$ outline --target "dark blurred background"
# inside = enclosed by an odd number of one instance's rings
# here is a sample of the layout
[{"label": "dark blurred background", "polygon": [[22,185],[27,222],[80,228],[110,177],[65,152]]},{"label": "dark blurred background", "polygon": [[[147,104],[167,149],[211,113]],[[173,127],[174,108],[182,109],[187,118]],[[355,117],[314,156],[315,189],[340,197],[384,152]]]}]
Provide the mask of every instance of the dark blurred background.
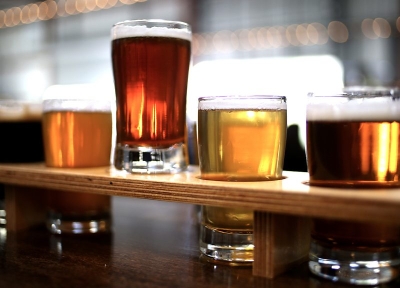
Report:
[{"label": "dark blurred background", "polygon": [[400,47],[400,1],[396,0],[237,0],[53,0],[36,2],[29,0],[0,0],[0,99],[16,99],[39,100],[47,87],[57,84],[97,83],[113,87],[110,53],[110,28],[114,23],[129,19],[161,18],[188,22],[193,27],[193,57],[188,94],[188,117],[195,120],[198,96],[214,94],[235,94],[277,93],[288,95],[288,125],[298,124],[299,142],[304,146],[304,105],[306,92],[324,89],[338,89],[346,85],[383,85],[398,86],[400,82],[400,57],[398,52]]}]

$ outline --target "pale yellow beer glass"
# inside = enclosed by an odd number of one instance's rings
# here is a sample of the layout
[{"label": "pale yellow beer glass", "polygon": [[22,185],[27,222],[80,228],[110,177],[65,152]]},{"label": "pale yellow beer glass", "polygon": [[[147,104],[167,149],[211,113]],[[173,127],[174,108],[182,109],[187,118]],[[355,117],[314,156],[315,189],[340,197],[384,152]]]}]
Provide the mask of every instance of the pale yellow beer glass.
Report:
[{"label": "pale yellow beer glass", "polygon": [[[106,97],[102,99],[103,91],[95,85],[51,86],[45,93],[43,99],[43,134],[46,166],[58,168],[71,168],[104,167],[108,169],[111,162],[112,130],[112,100]],[[108,232],[111,228],[111,214],[110,196],[84,193],[57,191],[48,191],[48,210],[47,227],[52,233],[59,234],[70,233],[74,234]]]},{"label": "pale yellow beer glass", "polygon": [[[372,194],[375,189],[400,187],[400,96],[396,89],[372,87],[360,87],[353,89],[347,88],[343,94],[320,94],[310,93],[307,106],[307,158],[311,185],[335,187],[345,189],[350,193],[357,193],[357,188],[370,188]],[[331,280],[362,285],[374,285],[391,281],[397,277],[400,263],[400,227],[378,222],[359,223],[324,219],[313,219],[309,267],[312,273]]]},{"label": "pale yellow beer glass", "polygon": [[[229,181],[264,181],[281,179],[282,175],[286,137],[287,119],[286,98],[282,96],[259,96],[233,96],[203,97],[199,99],[198,108],[198,144],[201,178],[206,180]],[[253,262],[253,211],[248,209],[203,206],[201,214],[200,249],[203,254],[216,260],[247,263]]]}]

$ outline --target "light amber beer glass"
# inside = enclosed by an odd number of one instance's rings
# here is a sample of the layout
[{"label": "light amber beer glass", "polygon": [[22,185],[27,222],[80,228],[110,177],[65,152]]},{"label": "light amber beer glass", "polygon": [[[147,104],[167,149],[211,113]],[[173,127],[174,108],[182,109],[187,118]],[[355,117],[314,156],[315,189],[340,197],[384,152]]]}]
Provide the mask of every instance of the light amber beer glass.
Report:
[{"label": "light amber beer glass", "polygon": [[77,168],[87,167],[106,166],[110,164],[111,138],[112,132],[111,111],[59,111],[46,111],[43,116],[44,134],[46,141],[45,153],[46,165],[50,167]]},{"label": "light amber beer glass", "polygon": [[191,29],[189,25],[182,22],[159,20],[134,20],[117,23],[112,28],[112,59],[117,105],[117,134],[114,164],[117,169],[135,173],[174,173],[184,170],[187,166],[184,146],[186,119],[186,97],[189,66],[191,58]]},{"label": "light amber beer glass", "polygon": [[[307,109],[307,155],[310,178],[310,185],[327,186],[342,188],[352,193],[357,193],[357,188],[377,188],[400,187],[400,97],[395,89],[371,89],[352,90],[338,95],[309,95]],[[313,225],[309,267],[313,273],[331,280],[363,285],[374,285],[390,281],[398,276],[398,267],[400,263],[400,227],[379,223],[379,219],[374,223],[355,223],[344,221],[313,219]]]},{"label": "light amber beer glass", "polygon": [[[257,181],[278,180],[282,178],[282,173],[286,140],[287,117],[286,98],[282,96],[222,96],[218,97],[203,97],[199,99],[198,110],[198,143],[201,178],[206,180],[229,181]],[[216,260],[247,263],[253,262],[253,211],[241,208],[230,208],[203,206],[201,214],[200,249],[203,254]]]},{"label": "light amber beer glass", "polygon": [[[74,85],[63,87],[50,87],[45,94],[43,104],[43,135],[45,151],[45,162],[47,167],[70,168],[99,167],[104,165],[108,169],[110,164],[112,139],[112,110],[111,101],[100,97],[101,93],[91,85]],[[49,230],[55,234],[68,233],[93,233],[109,231],[111,225],[110,212],[110,196],[72,192],[54,191],[49,191],[49,210],[47,224]]]}]

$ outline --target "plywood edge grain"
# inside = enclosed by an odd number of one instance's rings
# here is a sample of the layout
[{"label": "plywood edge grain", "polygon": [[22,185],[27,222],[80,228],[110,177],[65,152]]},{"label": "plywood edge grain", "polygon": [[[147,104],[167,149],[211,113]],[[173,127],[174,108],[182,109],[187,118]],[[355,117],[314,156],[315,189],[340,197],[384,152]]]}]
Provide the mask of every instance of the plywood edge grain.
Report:
[{"label": "plywood edge grain", "polygon": [[241,207],[261,211],[307,217],[320,217],[334,219],[344,219],[358,221],[379,221],[400,224],[400,218],[397,217],[400,210],[400,189],[390,189],[377,191],[365,190],[350,191],[341,189],[310,187],[303,183],[309,178],[307,173],[285,171],[286,179],[275,181],[249,182],[231,182],[209,181],[199,179],[199,172],[197,167],[191,167],[188,172],[170,175],[133,175],[116,171],[110,167],[102,167],[86,169],[59,169],[45,167],[43,163],[33,164],[0,164],[0,182],[13,185],[77,192],[91,193],[156,200],[204,205],[228,207]]},{"label": "plywood edge grain", "polygon": [[306,217],[301,217],[270,213],[266,212],[254,211],[254,254],[253,275],[269,278],[274,278],[283,273],[307,260],[310,243],[310,235],[311,219]]}]

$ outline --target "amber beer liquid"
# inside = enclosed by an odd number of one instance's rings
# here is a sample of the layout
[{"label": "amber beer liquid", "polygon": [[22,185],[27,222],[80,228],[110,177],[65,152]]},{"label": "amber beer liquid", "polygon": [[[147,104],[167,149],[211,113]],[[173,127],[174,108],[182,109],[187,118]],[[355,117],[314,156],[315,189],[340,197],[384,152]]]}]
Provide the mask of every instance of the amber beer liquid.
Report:
[{"label": "amber beer liquid", "polygon": [[[46,109],[43,114],[43,132],[45,148],[45,162],[47,167],[70,168],[77,168],[109,166],[112,142],[112,117],[110,105],[105,104],[101,109],[90,107],[92,101],[86,101],[84,109],[79,107],[79,100],[49,100],[44,105]],[[56,191],[50,191],[48,202],[51,218],[60,219],[61,225],[56,232],[50,227],[51,232],[57,233],[64,229],[61,233],[92,233],[108,229],[110,214],[110,196],[84,193]],[[71,108],[73,104],[63,105],[70,107],[66,109],[58,109],[63,101],[67,103],[77,102],[77,107]],[[88,227],[96,222],[99,227]],[[53,108],[51,101],[55,103]],[[80,223],[79,227],[75,223]]]},{"label": "amber beer liquid", "polygon": [[[352,97],[344,95],[325,100],[325,104],[316,99],[307,106],[307,155],[310,178],[310,185],[338,187],[344,189],[350,193],[357,193],[357,189],[351,188],[373,188],[400,187],[400,101],[394,97]],[[317,257],[331,260],[340,266],[347,267],[348,263],[358,261],[399,261],[400,227],[379,223],[358,223],[346,221],[318,219],[313,219],[312,236],[313,241],[311,253],[314,262]],[[321,276],[331,278],[335,275],[340,281],[362,284],[366,284],[366,278],[371,277],[370,283],[388,282],[367,267],[362,274],[350,273],[344,271]],[[323,274],[328,268],[319,268],[315,270],[311,269],[317,276]],[[353,271],[360,271],[357,267]]]},{"label": "amber beer liquid", "polygon": [[[138,163],[127,163],[129,158],[133,161],[137,161],[135,153],[144,149],[166,149],[179,145],[183,145],[185,138],[186,114],[186,100],[188,73],[191,56],[191,30],[171,27],[169,22],[141,21],[137,20],[129,24],[123,22],[115,25],[112,30],[112,58],[117,105],[117,117],[116,156],[115,165],[117,169],[125,169],[125,165],[142,165]],[[164,156],[155,155],[152,151],[148,156],[140,154],[141,161],[159,160],[164,162]],[[166,27],[159,27],[165,23]],[[130,155],[129,151],[133,151]]]},{"label": "amber beer liquid", "polygon": [[[400,112],[400,101],[389,103],[376,103],[368,105],[346,106],[341,107],[343,116],[333,115],[330,111],[329,106],[317,106],[309,108],[307,119],[307,148],[308,166],[310,177],[310,184],[343,187],[350,186],[373,187],[400,186],[400,114],[394,113],[390,114],[390,110],[384,107],[398,107],[396,111]],[[400,244],[400,229],[392,226],[368,224],[355,224],[338,221],[319,220],[314,222],[314,238],[324,241],[326,245],[338,245],[347,246],[352,243],[360,247],[384,247],[388,245]]]},{"label": "amber beer liquid", "polygon": [[188,70],[190,59],[190,40],[170,37],[166,36],[162,37],[132,37],[116,39],[112,41],[112,50],[117,98],[117,143],[130,145],[156,147],[169,147],[174,144],[183,142],[186,117],[186,97]]},{"label": "amber beer liquid", "polygon": [[46,165],[50,167],[77,168],[88,167],[107,166],[110,164],[110,160],[112,129],[112,119],[111,112],[71,111],[51,111],[43,114],[44,139],[46,143],[45,150]]},{"label": "amber beer liquid", "polygon": [[[249,99],[213,101],[203,101],[200,97],[198,115],[198,127],[199,157],[201,173],[201,178],[206,180],[229,181],[261,181],[281,179],[286,139],[286,103],[264,103],[265,99]],[[229,208],[202,206],[202,226],[200,246],[203,253],[211,257],[216,253],[213,247],[229,247],[241,247],[226,258],[233,259],[225,259],[222,251],[219,258],[230,261],[247,262],[253,261],[252,247],[253,235],[253,211],[241,208]],[[228,241],[226,237],[216,238],[216,234],[223,235],[233,235]]]},{"label": "amber beer liquid", "polygon": [[[45,152],[46,166],[51,167],[74,168],[108,166],[110,163],[112,124],[111,112],[73,111],[52,111],[43,113],[43,127],[45,146]],[[52,196],[52,204],[57,203],[55,209],[58,213],[70,213],[75,214],[99,211],[109,206],[110,200],[109,196],[79,193],[66,193],[59,191]]]},{"label": "amber beer liquid", "polygon": [[388,116],[383,115],[378,119],[365,120],[350,119],[346,119],[339,121],[333,121],[328,119],[314,120],[307,121],[307,139],[309,166],[310,179],[311,183],[323,185],[334,185],[339,186],[343,185],[366,186],[400,186],[400,115],[392,119]]}]

